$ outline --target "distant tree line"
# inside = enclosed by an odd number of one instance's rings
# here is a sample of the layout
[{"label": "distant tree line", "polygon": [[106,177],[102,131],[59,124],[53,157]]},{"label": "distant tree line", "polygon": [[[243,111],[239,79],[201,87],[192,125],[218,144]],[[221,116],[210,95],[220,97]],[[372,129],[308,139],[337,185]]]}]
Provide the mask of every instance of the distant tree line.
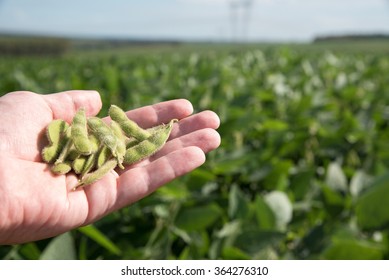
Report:
[{"label": "distant tree line", "polygon": [[366,34],[368,35],[362,34],[355,34],[351,35],[341,35],[319,36],[314,39],[314,42],[323,42],[332,41],[330,42],[339,41],[348,41],[369,40],[389,40],[389,34]]},{"label": "distant tree line", "polygon": [[7,36],[0,36],[0,55],[17,55],[15,56],[24,55],[62,55],[69,49],[70,45],[70,41],[66,39],[61,38],[29,37]]},{"label": "distant tree line", "polygon": [[137,47],[141,46],[172,46],[179,45],[181,42],[173,40],[150,40],[128,39],[91,39],[44,37],[23,36],[15,35],[0,35],[0,55],[9,55],[13,56],[28,55],[35,55],[39,56],[48,55],[61,55],[70,50],[76,49],[77,50],[94,50],[113,49],[137,46]]},{"label": "distant tree line", "polygon": [[72,42],[72,48],[80,50],[95,50],[114,49],[132,47],[160,46],[173,46],[180,45],[182,42],[175,40],[153,40],[131,39],[73,39]]}]

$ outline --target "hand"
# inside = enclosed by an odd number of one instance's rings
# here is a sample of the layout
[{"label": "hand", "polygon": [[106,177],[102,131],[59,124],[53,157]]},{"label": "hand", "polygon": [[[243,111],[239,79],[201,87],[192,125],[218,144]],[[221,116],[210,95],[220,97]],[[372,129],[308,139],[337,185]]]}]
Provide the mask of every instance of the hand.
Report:
[{"label": "hand", "polygon": [[205,154],[220,145],[220,136],[215,130],[219,125],[219,118],[214,112],[206,111],[192,115],[192,105],[186,100],[181,99],[164,102],[129,111],[127,115],[141,126],[146,128],[165,123],[174,118],[180,119],[179,123],[175,124],[169,140],[161,150],[150,158],[127,168],[119,173],[113,171],[92,185],[73,191],[73,187],[77,184],[77,177],[73,175],[54,175],[50,170],[50,166],[42,161],[40,152],[47,143],[45,128],[54,119],[62,119],[70,123],[75,113],[80,107],[84,107],[88,116],[95,116],[100,110],[102,105],[99,94],[94,91],[69,91],[47,95],[41,95],[29,92],[12,92],[0,98],[0,244],[9,244],[22,243],[51,237],[81,226],[89,224],[116,210],[135,202],[148,195],[164,184],[196,168],[205,162]]}]

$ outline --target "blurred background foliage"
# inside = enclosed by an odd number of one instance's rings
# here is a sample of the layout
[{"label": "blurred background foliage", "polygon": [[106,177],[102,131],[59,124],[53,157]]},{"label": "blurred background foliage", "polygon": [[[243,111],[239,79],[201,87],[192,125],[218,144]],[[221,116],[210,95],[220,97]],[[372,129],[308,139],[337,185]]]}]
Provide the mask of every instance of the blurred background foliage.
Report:
[{"label": "blurred background foliage", "polygon": [[60,56],[0,56],[0,95],[17,90],[28,90],[43,94],[72,89],[94,89],[100,91],[104,106],[99,115],[106,115],[110,103],[129,110],[137,107],[175,98],[187,98],[192,102],[196,111],[213,110],[221,117],[220,133],[222,140],[221,147],[209,154],[204,165],[191,173],[164,186],[148,197],[108,216],[92,225],[74,230],[54,238],[26,244],[0,247],[0,258],[5,259],[387,259],[389,255],[389,129],[389,57],[387,41],[378,42],[324,43],[287,45],[251,44],[242,45],[192,44],[155,46],[147,48],[118,49],[114,51],[72,51]]}]

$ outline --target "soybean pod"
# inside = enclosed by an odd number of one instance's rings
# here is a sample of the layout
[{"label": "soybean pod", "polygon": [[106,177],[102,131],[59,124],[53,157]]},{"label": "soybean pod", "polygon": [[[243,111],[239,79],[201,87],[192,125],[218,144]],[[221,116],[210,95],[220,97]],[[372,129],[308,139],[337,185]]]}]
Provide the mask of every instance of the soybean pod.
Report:
[{"label": "soybean pod", "polygon": [[83,177],[87,174],[95,167],[96,163],[97,154],[95,153],[90,155],[87,158],[82,170],[81,171],[81,178],[85,178]]},{"label": "soybean pod", "polygon": [[52,172],[59,175],[73,171],[80,178],[76,188],[91,184],[105,176],[109,172],[118,166],[124,168],[123,164],[132,164],[152,155],[161,149],[168,139],[172,129],[173,125],[177,120],[172,120],[168,124],[164,124],[148,129],[143,129],[127,117],[124,111],[113,105],[109,111],[112,120],[109,126],[101,118],[94,117],[86,118],[85,109],[82,108],[78,110],[72,120],[71,125],[62,120],[54,120],[46,127],[46,134],[49,144],[43,149],[41,154],[44,161],[48,163],[53,163],[51,167]]},{"label": "soybean pod", "polygon": [[124,159],[124,164],[132,164],[152,155],[161,149],[166,142],[169,136],[173,126],[174,122],[178,121],[174,119],[175,120],[171,120],[169,124],[160,126],[154,130],[152,135],[147,139],[127,149]]},{"label": "soybean pod", "polygon": [[111,119],[117,122],[127,137],[133,137],[140,141],[142,141],[146,139],[152,135],[146,130],[139,127],[137,123],[129,119],[126,114],[122,109],[117,106],[113,105],[112,104],[109,110],[109,115]]},{"label": "soybean pod", "polygon": [[83,156],[76,159],[72,162],[72,167],[75,173],[77,174],[81,174],[84,169],[84,167],[87,161],[87,157],[85,156]]},{"label": "soybean pod", "polygon": [[86,174],[79,182],[75,187],[74,189],[76,189],[83,186],[91,184],[102,178],[117,166],[117,162],[115,159],[111,159],[104,164],[98,169],[93,172]]},{"label": "soybean pod", "polygon": [[55,160],[55,164],[63,163],[66,159],[71,151],[73,146],[73,142],[71,139],[71,132],[69,128],[68,128],[64,134],[63,142],[64,144],[62,149],[56,161]]},{"label": "soybean pod", "polygon": [[96,117],[92,117],[87,120],[88,127],[100,142],[102,145],[107,146],[110,150],[113,156],[116,157],[117,155],[116,151],[118,143],[117,137],[115,135],[112,130],[105,122],[100,119]]},{"label": "soybean pod", "polygon": [[112,157],[112,154],[110,150],[105,146],[103,146],[98,153],[96,165],[98,169],[99,168]]},{"label": "soybean pod", "polygon": [[120,126],[117,122],[113,121],[112,121],[110,125],[111,128],[114,134],[117,138],[116,156],[118,163],[119,167],[124,170],[124,166],[122,165],[126,151],[126,145],[125,143],[126,139]]},{"label": "soybean pod", "polygon": [[60,175],[63,175],[71,171],[71,164],[68,162],[60,162],[62,163],[54,164],[51,169],[52,171],[53,172]]},{"label": "soybean pod", "polygon": [[80,108],[76,113],[72,121],[71,128],[71,138],[73,142],[76,149],[82,154],[87,155],[91,154],[92,150],[91,144],[88,137],[87,126],[87,122],[85,110],[84,108]]},{"label": "soybean pod", "polygon": [[42,157],[45,162],[50,163],[54,162],[57,158],[66,142],[63,136],[66,130],[68,129],[69,125],[63,120],[58,119],[51,122],[47,127],[46,131],[46,135],[49,141],[49,145],[45,147],[42,151]]}]

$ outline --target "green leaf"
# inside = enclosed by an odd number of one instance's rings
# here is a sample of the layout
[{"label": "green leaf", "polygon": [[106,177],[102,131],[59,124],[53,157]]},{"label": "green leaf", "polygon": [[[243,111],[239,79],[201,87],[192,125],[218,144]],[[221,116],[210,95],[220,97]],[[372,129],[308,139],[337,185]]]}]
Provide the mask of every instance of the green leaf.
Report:
[{"label": "green leaf", "polygon": [[338,191],[334,190],[327,186],[323,186],[322,189],[323,201],[326,207],[327,212],[332,215],[335,216],[341,213],[345,206],[346,200]]},{"label": "green leaf", "polygon": [[234,247],[224,247],[222,251],[222,258],[228,260],[248,260],[252,259],[250,256],[238,248]]},{"label": "green leaf", "polygon": [[103,247],[112,253],[112,254],[119,255],[121,254],[121,250],[107,237],[93,225],[89,225],[87,226],[78,228],[78,232],[79,231],[93,240],[101,246]]},{"label": "green leaf", "polygon": [[26,244],[25,244],[20,247],[19,252],[22,255],[27,259],[34,260],[36,260],[40,258],[41,252],[35,242],[31,242]]},{"label": "green leaf", "polygon": [[228,212],[230,219],[246,219],[249,212],[249,201],[242,191],[241,191],[237,185],[233,185],[229,193],[229,205]]},{"label": "green leaf", "polygon": [[213,167],[212,172],[215,174],[223,174],[238,173],[243,171],[248,164],[249,163],[253,161],[256,157],[256,155],[251,153],[248,153],[247,149],[243,148],[239,149],[237,149],[233,152],[219,157],[217,162],[215,166]]},{"label": "green leaf", "polygon": [[195,190],[201,188],[205,185],[215,180],[216,176],[211,172],[207,170],[199,168],[191,172],[188,176],[188,178],[187,185],[190,190]]},{"label": "green leaf", "polygon": [[242,226],[240,221],[238,220],[233,221],[228,223],[225,223],[222,228],[218,231],[216,232],[215,236],[219,238],[224,238],[238,235],[240,233],[241,229]]},{"label": "green leaf", "polygon": [[360,196],[357,201],[355,210],[357,218],[358,224],[362,229],[372,230],[381,228],[389,224],[389,213],[388,209],[389,193],[389,172],[387,174],[375,180],[364,194]]},{"label": "green leaf", "polygon": [[191,259],[190,250],[191,248],[188,246],[184,248],[179,256],[178,260],[189,260]]},{"label": "green leaf", "polygon": [[169,233],[169,229],[160,222],[154,229],[150,236],[150,237],[146,245],[142,251],[143,255],[143,258],[150,259],[166,259],[169,255],[171,243],[171,238]]},{"label": "green leaf", "polygon": [[283,230],[285,229],[287,224],[292,220],[293,210],[292,204],[289,199],[287,195],[283,192],[279,191],[273,191],[265,195],[264,199],[267,204],[270,208],[274,214],[276,219],[276,224],[279,229]]},{"label": "green leaf", "polygon": [[261,125],[261,128],[266,130],[277,131],[283,131],[287,129],[288,129],[288,124],[285,122],[280,120],[274,119],[267,119],[269,120],[265,120]]},{"label": "green leaf", "polygon": [[171,232],[172,232],[178,236],[184,241],[189,244],[193,241],[192,240],[189,234],[185,231],[179,228],[173,226],[170,228]]},{"label": "green leaf", "polygon": [[282,233],[275,231],[263,231],[255,229],[250,229],[248,230],[244,230],[236,239],[234,243],[235,247],[236,247],[252,256],[257,254],[263,249],[270,245],[275,245],[283,239],[285,235]]},{"label": "green leaf", "polygon": [[352,196],[357,197],[365,188],[371,184],[372,178],[363,171],[362,170],[358,170],[354,175],[351,180],[350,185],[350,192]]},{"label": "green leaf", "polygon": [[187,231],[197,231],[206,229],[207,227],[211,225],[220,217],[221,213],[221,209],[215,204],[208,204],[208,205],[183,208],[178,214],[176,218],[175,225],[180,228]]},{"label": "green leaf", "polygon": [[52,239],[50,243],[47,246],[42,253],[40,257],[41,260],[75,260],[76,258],[76,251],[73,238],[69,231],[68,232],[63,234]]},{"label": "green leaf", "polygon": [[334,190],[347,191],[347,179],[340,165],[337,162],[333,162],[329,164],[327,171],[326,180],[326,184],[331,188]]},{"label": "green leaf", "polygon": [[182,182],[178,181],[173,181],[163,187],[165,188],[159,188],[157,191],[158,194],[163,200],[168,201],[176,201],[183,200],[189,196],[189,193],[186,187]]},{"label": "green leaf", "polygon": [[368,243],[355,240],[338,240],[333,243],[324,253],[324,258],[334,260],[376,260],[383,259],[383,253],[381,249],[373,245]]},{"label": "green leaf", "polygon": [[260,195],[257,195],[254,204],[253,203],[254,210],[259,228],[265,230],[275,229],[276,225],[276,219],[275,215],[272,210],[269,206],[262,198]]},{"label": "green leaf", "polygon": [[292,161],[288,160],[282,160],[280,161],[276,161],[272,164],[272,168],[270,172],[266,176],[264,184],[266,189],[271,190],[284,190],[286,189],[288,185],[288,181],[289,173],[293,165]]},{"label": "green leaf", "polygon": [[291,177],[290,184],[290,188],[293,192],[295,200],[302,200],[306,195],[308,193],[312,186],[311,182],[314,176],[314,168],[310,169],[302,170],[297,173],[292,175]]}]

